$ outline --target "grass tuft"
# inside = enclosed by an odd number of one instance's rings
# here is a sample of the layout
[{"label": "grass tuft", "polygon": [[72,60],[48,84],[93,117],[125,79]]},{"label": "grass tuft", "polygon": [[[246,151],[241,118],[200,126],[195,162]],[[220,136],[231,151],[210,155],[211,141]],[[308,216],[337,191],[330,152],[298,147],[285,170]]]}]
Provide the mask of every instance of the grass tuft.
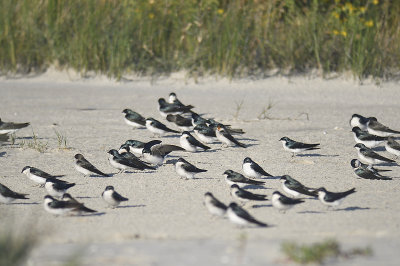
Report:
[{"label": "grass tuft", "polygon": [[1,230],[4,231],[0,235],[0,265],[6,265],[11,266],[18,265],[22,265],[27,258],[31,251],[37,243],[38,239],[35,235],[29,234],[25,234],[21,236],[17,235],[11,231]]},{"label": "grass tuft", "polygon": [[32,139],[28,140],[21,140],[23,141],[19,144],[21,148],[28,148],[33,149],[41,153],[43,153],[47,151],[48,149],[48,143],[45,143],[39,140],[37,136],[33,130],[32,131]]},{"label": "grass tuft", "polygon": [[54,130],[55,134],[56,134],[58,145],[58,149],[62,149],[67,150],[65,149],[70,149],[67,144],[67,137],[55,129]]}]

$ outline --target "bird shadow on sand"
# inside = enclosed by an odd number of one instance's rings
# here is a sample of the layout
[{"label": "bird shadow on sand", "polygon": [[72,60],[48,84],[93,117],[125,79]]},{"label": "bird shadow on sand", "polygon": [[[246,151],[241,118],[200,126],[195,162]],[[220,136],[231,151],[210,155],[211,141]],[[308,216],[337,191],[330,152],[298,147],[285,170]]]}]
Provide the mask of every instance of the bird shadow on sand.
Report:
[{"label": "bird shadow on sand", "polygon": [[6,152],[0,152],[0,157],[4,157],[2,156],[6,155]]},{"label": "bird shadow on sand", "polygon": [[11,203],[11,205],[37,205],[40,203],[34,202],[18,202],[14,203]]},{"label": "bird shadow on sand", "polygon": [[298,212],[296,213],[303,214],[321,214],[325,212],[315,211],[300,211],[302,212]]},{"label": "bird shadow on sand", "polygon": [[243,187],[243,189],[247,189],[258,190],[264,190],[271,189],[273,188],[268,188],[261,185],[247,185]]},{"label": "bird shadow on sand", "polygon": [[106,212],[99,212],[95,213],[85,214],[77,215],[79,217],[91,217],[98,216],[102,216],[106,214]]},{"label": "bird shadow on sand", "polygon": [[272,207],[272,204],[256,204],[251,206],[253,208],[271,207]]},{"label": "bird shadow on sand", "polygon": [[134,208],[145,207],[147,206],[143,204],[140,204],[136,205],[127,205],[115,207],[119,209],[120,208]]},{"label": "bird shadow on sand", "polygon": [[337,157],[340,156],[336,154],[334,155],[321,154],[317,153],[312,153],[310,154],[298,154],[294,157]]},{"label": "bird shadow on sand", "polygon": [[380,163],[375,165],[378,166],[384,166],[389,167],[398,166],[396,167],[400,166],[397,162],[393,163]]},{"label": "bird shadow on sand", "polygon": [[91,178],[109,178],[115,175],[114,173],[109,173],[111,174],[106,174],[109,176],[95,175],[95,174],[88,176]]},{"label": "bird shadow on sand", "polygon": [[78,196],[75,198],[80,199],[88,199],[99,198],[97,197],[83,196],[82,196]]},{"label": "bird shadow on sand", "polygon": [[348,207],[340,209],[335,209],[335,211],[352,211],[363,210],[367,210],[371,209],[369,207],[365,207],[351,206],[352,207]]},{"label": "bird shadow on sand", "polygon": [[178,134],[174,135],[170,135],[162,136],[162,138],[180,138],[181,135],[176,135]]},{"label": "bird shadow on sand", "polygon": [[280,176],[264,176],[259,179],[261,180],[278,180],[282,177]]}]

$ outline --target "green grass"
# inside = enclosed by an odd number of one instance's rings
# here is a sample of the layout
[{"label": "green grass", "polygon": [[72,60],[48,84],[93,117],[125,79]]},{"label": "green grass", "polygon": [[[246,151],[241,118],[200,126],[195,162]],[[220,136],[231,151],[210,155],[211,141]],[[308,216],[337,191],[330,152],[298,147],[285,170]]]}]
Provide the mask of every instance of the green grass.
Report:
[{"label": "green grass", "polygon": [[341,250],[340,245],[336,240],[326,240],[322,242],[309,245],[301,245],[291,242],[287,242],[282,244],[281,248],[286,257],[291,260],[297,263],[305,264],[314,263],[322,264],[326,260],[330,258],[347,258],[352,257],[357,255],[366,256],[372,256],[372,250],[370,247],[362,248],[355,248],[351,250],[347,251]]},{"label": "green grass", "polygon": [[14,233],[9,230],[2,230],[0,237],[0,265],[6,265],[11,266],[18,265],[22,265],[27,258],[31,251],[38,242],[38,238],[34,235],[30,234],[18,235]]},{"label": "green grass", "polygon": [[43,71],[52,65],[61,68],[73,68],[84,74],[91,71],[118,78],[132,72],[148,75],[168,74],[174,71],[185,70],[194,77],[206,74],[215,74],[237,77],[252,75],[263,76],[273,68],[284,74],[303,73],[316,69],[323,76],[332,72],[349,72],[361,79],[370,76],[378,78],[390,78],[398,73],[400,62],[400,1],[360,0],[356,1],[278,0],[229,1],[225,0],[184,1],[174,0],[97,0],[75,1],[49,0],[0,0],[0,71],[4,74],[19,72],[25,73]]},{"label": "green grass", "polygon": [[20,144],[19,142],[20,147],[25,149],[26,148],[32,149],[37,151],[41,153],[43,153],[47,151],[49,147],[47,141],[46,143],[40,140],[37,136],[33,130],[32,131],[32,138],[28,140],[22,140]]}]

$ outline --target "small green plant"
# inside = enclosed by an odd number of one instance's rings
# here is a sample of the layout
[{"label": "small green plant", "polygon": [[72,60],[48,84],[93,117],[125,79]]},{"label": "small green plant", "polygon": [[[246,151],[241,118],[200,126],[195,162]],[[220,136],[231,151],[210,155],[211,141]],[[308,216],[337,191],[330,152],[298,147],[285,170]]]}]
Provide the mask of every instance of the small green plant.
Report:
[{"label": "small green plant", "polygon": [[24,148],[28,148],[36,150],[41,153],[44,153],[48,148],[48,143],[45,143],[39,140],[37,136],[33,130],[32,131],[32,139],[30,140],[23,140],[20,144],[21,147]]},{"label": "small green plant", "polygon": [[16,137],[15,133],[11,133],[13,134],[10,134],[10,140],[12,145],[16,144],[15,143]]},{"label": "small green plant", "polygon": [[69,149],[69,147],[67,145],[67,137],[61,133],[54,129],[54,131],[57,137],[58,144],[58,148],[61,149]]},{"label": "small green plant", "polygon": [[24,233],[23,235],[19,235],[15,234],[12,230],[2,230],[0,237],[0,265],[6,265],[10,266],[17,265],[22,265],[28,256],[35,245],[38,241],[37,235],[33,234]]},{"label": "small green plant", "polygon": [[236,108],[235,108],[236,110],[234,115],[233,116],[235,120],[237,120],[239,116],[239,114],[241,110],[243,107],[244,100],[243,99],[240,101],[235,101]]},{"label": "small green plant", "polygon": [[360,248],[355,248],[351,250],[347,251],[341,250],[340,245],[336,240],[329,239],[322,242],[309,245],[300,245],[296,243],[290,242],[286,242],[281,245],[281,249],[287,258],[295,262],[303,264],[314,263],[323,263],[326,259],[331,258],[336,258],[341,257],[346,258],[358,255],[367,256],[372,256],[372,250],[370,247]]}]

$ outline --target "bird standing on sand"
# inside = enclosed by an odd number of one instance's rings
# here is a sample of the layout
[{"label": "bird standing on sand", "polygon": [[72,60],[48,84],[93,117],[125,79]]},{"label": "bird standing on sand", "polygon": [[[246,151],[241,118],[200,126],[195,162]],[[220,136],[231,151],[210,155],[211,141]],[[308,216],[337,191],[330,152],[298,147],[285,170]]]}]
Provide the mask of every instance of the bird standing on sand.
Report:
[{"label": "bird standing on sand", "polygon": [[308,144],[300,142],[295,141],[287,137],[283,137],[278,141],[280,141],[284,144],[283,145],[284,150],[288,151],[292,153],[292,157],[294,157],[295,153],[303,152],[306,151],[311,150],[315,150],[320,149],[318,146],[321,144]]},{"label": "bird standing on sand", "polygon": [[102,194],[102,197],[105,202],[110,206],[113,208],[114,208],[121,204],[120,203],[124,201],[128,201],[129,199],[122,196],[117,192],[115,191],[113,186],[107,186]]},{"label": "bird standing on sand", "polygon": [[17,130],[21,129],[30,125],[30,123],[29,122],[25,123],[4,122],[3,122],[0,118],[0,134],[12,134],[16,132]]}]

